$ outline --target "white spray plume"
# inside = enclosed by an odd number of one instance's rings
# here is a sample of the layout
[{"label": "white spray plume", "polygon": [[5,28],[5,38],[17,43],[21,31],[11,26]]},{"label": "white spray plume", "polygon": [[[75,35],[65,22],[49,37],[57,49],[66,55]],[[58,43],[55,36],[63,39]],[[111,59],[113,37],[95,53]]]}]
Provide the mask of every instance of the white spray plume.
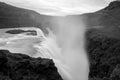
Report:
[{"label": "white spray plume", "polygon": [[[73,24],[74,22],[71,22],[70,24],[67,24],[63,26],[63,25],[61,26],[61,24],[64,24],[66,21],[63,21],[61,22],[59,21],[60,22],[60,25],[58,24],[60,28],[60,26],[63,28],[61,30],[64,31],[64,33],[60,31],[60,33],[57,35],[56,34],[53,34],[53,32],[51,30],[48,29],[49,30],[49,35],[46,36],[44,36],[44,33],[39,28],[19,28],[19,29],[23,29],[23,30],[36,30],[37,31],[37,36],[31,36],[31,35],[27,35],[24,33],[24,34],[17,34],[17,35],[14,35],[10,37],[2,38],[1,36],[0,40],[1,40],[0,43],[2,43],[3,45],[0,45],[0,47],[1,49],[8,49],[11,53],[23,53],[24,54],[30,55],[31,57],[42,57],[42,58],[49,58],[49,59],[53,59],[54,62],[58,69],[58,71],[61,75],[64,80],[88,80],[88,73],[89,73],[89,65],[88,65],[88,61],[86,56],[86,54],[83,47],[83,43],[84,41],[82,40],[81,41],[78,41],[78,43],[76,41],[78,37],[80,37],[81,39],[84,39],[82,38],[83,37],[83,34],[80,34],[81,36],[79,36],[79,27],[74,29],[74,27],[73,26],[70,26],[71,24]],[[65,29],[63,29],[65,26],[69,26],[69,29],[68,30],[66,29],[66,32],[65,32]],[[62,47],[59,47],[58,43],[62,45]],[[66,34],[66,36],[67,38],[65,38],[65,36],[63,36],[63,34]],[[76,27],[79,25],[77,23],[75,24],[76,25]],[[82,31],[80,33],[84,33]],[[4,29],[1,30],[4,31]],[[61,33],[63,33],[61,36]],[[63,43],[60,42],[62,41]],[[7,29],[8,31],[9,29]],[[67,35],[69,36],[67,37]],[[77,43],[78,45],[76,45]],[[80,42],[80,45],[79,42]]]},{"label": "white spray plume", "polygon": [[[52,30],[49,29],[49,35],[47,36],[44,35],[42,31],[37,29],[37,31],[40,35],[43,34],[41,38],[39,35],[39,37],[30,39],[23,39],[22,41],[18,39],[11,43],[12,42],[10,42],[3,47],[0,48],[6,48],[13,52],[18,52],[23,51],[20,53],[26,53],[31,56],[34,57],[41,57],[53,59],[54,62],[57,67],[59,72],[64,80],[88,80],[89,70],[89,64],[86,52],[84,48],[85,38],[84,40],[85,35],[84,35],[86,28],[85,29],[85,24],[80,21],[82,20],[76,17],[63,16],[61,17],[53,17],[53,20],[52,18],[51,23],[56,24],[55,27],[53,24],[53,28],[57,27],[58,29],[58,33],[56,34],[53,33]],[[46,3],[45,1],[41,0],[5,0],[5,2],[7,2],[18,7],[20,7],[37,11],[37,12],[42,13],[40,10],[42,5],[42,9],[43,8],[53,9],[57,11],[52,13],[51,12],[47,14],[54,16],[53,15],[57,13],[55,12],[62,14],[70,14],[74,12],[72,11],[77,11],[82,13],[94,11],[97,10],[92,7],[85,5],[83,6],[82,4],[82,8],[71,8],[65,6],[65,4],[62,6],[60,5],[59,4],[57,8],[56,2],[52,7],[51,3]],[[18,45],[22,45],[24,46],[20,47],[17,48]],[[31,44],[25,43],[29,41],[30,41]],[[41,3],[42,1],[43,5],[39,3]],[[32,54],[32,53],[36,53],[37,54]],[[24,48],[26,49],[22,49],[22,47]],[[32,55],[28,54],[31,53]],[[100,6],[99,10],[101,8]],[[48,13],[43,13],[46,14]],[[78,10],[80,9],[80,11]],[[24,2],[25,1],[27,2]],[[51,8],[48,8],[49,7]],[[15,50],[17,51],[14,51]]]},{"label": "white spray plume", "polygon": [[[61,53],[64,59],[65,64],[71,69],[70,74],[70,76],[71,74],[73,79],[67,79],[70,80],[88,80],[89,66],[89,65],[86,53],[84,46],[85,41],[84,36],[85,38],[84,32],[85,34],[85,26],[82,22],[81,24],[81,19],[75,17],[70,17],[68,16],[64,17],[62,19],[58,19],[54,21],[58,22],[59,31],[57,35],[56,34],[58,42],[59,43],[63,46],[62,47]],[[67,80],[66,78],[65,80]]]}]

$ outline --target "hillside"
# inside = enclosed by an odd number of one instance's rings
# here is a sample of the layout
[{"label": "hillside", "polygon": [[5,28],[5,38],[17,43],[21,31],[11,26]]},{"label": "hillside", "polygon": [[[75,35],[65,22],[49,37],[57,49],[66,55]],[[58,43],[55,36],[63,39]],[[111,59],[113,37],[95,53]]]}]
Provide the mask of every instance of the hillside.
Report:
[{"label": "hillside", "polygon": [[86,26],[89,28],[96,28],[100,30],[108,36],[110,37],[119,38],[120,34],[119,35],[120,31],[120,13],[119,15],[120,11],[120,2],[119,1],[116,1],[112,2],[106,7],[105,8],[94,13],[88,13],[81,16],[85,16],[86,18]]},{"label": "hillside", "polygon": [[52,60],[43,58],[33,58],[28,56],[24,54],[16,53],[10,53],[9,51],[5,50],[0,50],[0,68],[1,66],[0,71],[0,79],[3,80],[63,80],[57,71],[57,69],[54,64]]},{"label": "hillside", "polygon": [[[103,9],[93,13],[89,13],[81,15],[75,15],[77,16],[72,15],[72,17],[82,18],[83,22],[84,20],[86,24],[86,26],[88,29],[88,31],[86,33],[86,49],[88,53],[90,61],[90,76],[89,74],[90,80],[119,80],[120,78],[120,74],[119,76],[120,70],[120,2],[118,1],[112,1],[108,6]],[[41,28],[45,33],[46,31],[46,27],[50,27],[53,25],[55,25],[55,20],[54,22],[53,20],[54,24],[51,23],[51,19],[53,19],[49,16],[46,16],[39,14],[34,11],[24,9],[15,7],[7,4],[5,3],[0,3],[0,28],[6,28],[21,27],[25,26],[23,27],[33,26]]]},{"label": "hillside", "polygon": [[0,28],[7,28],[22,27],[38,27],[42,29],[44,31],[45,31],[45,27],[48,27],[48,25],[44,26],[44,24],[48,24],[48,22],[50,18],[47,16],[41,15],[34,11],[20,8],[15,7],[11,5],[1,2],[0,3]]},{"label": "hillside", "polygon": [[87,27],[91,28],[86,32],[86,47],[90,60],[90,69],[89,80],[119,80],[120,78],[120,13],[120,3],[119,1],[116,1],[112,2],[105,8],[101,10],[94,13],[90,13],[82,15],[84,16],[88,19],[86,19]]}]

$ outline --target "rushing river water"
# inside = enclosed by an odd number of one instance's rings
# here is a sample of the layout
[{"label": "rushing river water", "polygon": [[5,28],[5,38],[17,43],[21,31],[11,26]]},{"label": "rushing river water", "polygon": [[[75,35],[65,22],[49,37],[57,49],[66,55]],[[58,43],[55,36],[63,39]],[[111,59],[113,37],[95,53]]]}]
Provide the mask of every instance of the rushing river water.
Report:
[{"label": "rushing river water", "polygon": [[[71,27],[69,26],[69,29],[64,32],[68,31],[67,32],[67,33],[63,35],[61,32],[56,36],[52,31],[48,29],[49,33],[46,37],[43,32],[38,28],[29,28],[31,27],[25,28],[18,28],[18,29],[27,30],[33,30],[37,32],[37,34],[35,35],[29,34],[28,36],[28,32],[21,33],[17,34],[13,34],[5,33],[4,32],[10,29],[1,29],[1,31],[5,31],[0,34],[2,34],[2,35],[0,39],[0,48],[3,49],[7,49],[14,53],[19,53],[26,54],[32,57],[39,57],[53,59],[54,62],[57,67],[59,72],[63,78],[65,80],[86,80],[88,79],[89,67],[87,58],[86,53],[84,49],[84,42],[83,38],[84,38],[83,32],[81,32],[80,41],[77,43],[76,39],[78,39],[78,32],[75,32],[79,29],[73,29],[75,28],[71,26]],[[58,44],[62,45],[61,48]],[[61,22],[60,24],[62,24]],[[72,24],[68,24],[70,25]],[[15,29],[17,30],[17,28]],[[62,31],[64,31],[63,29]],[[74,30],[76,31],[73,31]]]},{"label": "rushing river water", "polygon": [[[31,27],[26,28],[22,27],[21,29],[26,30],[35,30],[37,33],[37,35],[28,35],[27,32],[23,33],[15,34],[1,34],[6,29],[1,30],[0,42],[0,48],[3,49],[7,49],[14,53],[19,53],[26,54],[32,57],[39,57],[53,59],[58,70],[60,74],[64,80],[88,80],[89,70],[89,62],[87,54],[85,48],[85,33],[86,29],[85,25],[78,16],[72,14],[77,14],[75,13],[80,14],[92,11],[95,11],[96,9],[91,10],[91,7],[87,6],[85,8],[84,4],[82,7],[80,6],[76,8],[71,5],[74,3],[72,2],[71,1],[72,4],[69,4],[69,0],[65,0],[66,2],[65,4],[64,0],[60,0],[60,2],[59,2],[55,0],[50,4],[41,0],[0,0],[2,1],[12,5],[15,6],[27,9],[33,10],[44,15],[39,15],[38,17],[34,17],[34,15],[30,15],[32,19],[36,21],[38,23],[42,24],[43,27],[47,29],[48,33],[46,36],[43,31],[39,28],[35,28],[36,26],[31,28]],[[41,9],[50,10],[47,12],[41,11]],[[56,3],[58,4],[53,6],[53,3],[56,4]],[[72,16],[67,16],[69,15],[74,15]]]}]

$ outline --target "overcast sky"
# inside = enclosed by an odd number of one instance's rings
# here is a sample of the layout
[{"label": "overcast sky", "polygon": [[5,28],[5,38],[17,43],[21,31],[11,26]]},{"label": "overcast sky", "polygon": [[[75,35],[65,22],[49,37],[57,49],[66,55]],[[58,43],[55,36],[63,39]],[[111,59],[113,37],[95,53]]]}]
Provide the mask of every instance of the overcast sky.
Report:
[{"label": "overcast sky", "polygon": [[0,1],[5,2],[7,3],[15,6],[24,8],[34,10],[40,13],[56,14],[57,13],[65,13],[70,14],[68,13],[77,14],[75,13],[79,14],[78,13],[80,14],[85,13],[92,12],[96,11],[105,7],[110,3],[108,2],[114,1],[112,0],[0,0]]}]

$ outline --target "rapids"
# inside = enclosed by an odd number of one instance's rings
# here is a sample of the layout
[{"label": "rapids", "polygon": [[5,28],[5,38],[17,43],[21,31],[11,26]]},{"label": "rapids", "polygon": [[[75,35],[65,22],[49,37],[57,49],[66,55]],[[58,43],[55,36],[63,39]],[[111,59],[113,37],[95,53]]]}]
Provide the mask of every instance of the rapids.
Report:
[{"label": "rapids", "polygon": [[[65,80],[87,80],[88,78],[88,74],[89,70],[88,63],[85,51],[84,51],[83,47],[75,48],[73,48],[74,42],[74,40],[70,40],[68,41],[67,39],[69,39],[75,36],[76,36],[76,34],[72,35],[66,39],[65,43],[64,42],[63,47],[59,47],[57,40],[57,36],[56,35],[52,33],[52,31],[48,29],[49,33],[47,36],[45,36],[41,29],[33,27],[29,27],[25,28],[19,28],[17,29],[28,30],[35,30],[37,33],[37,35],[27,35],[27,33],[15,34],[11,34],[5,33],[5,31],[10,30],[12,30],[12,28],[8,29],[1,29],[1,30],[3,34],[1,35],[0,36],[0,49],[8,49],[10,52],[15,53],[19,53],[26,54],[32,57],[39,57],[53,59],[54,62],[57,67],[59,72],[63,78]],[[63,38],[61,37],[62,39],[60,40],[63,40]],[[67,35],[69,36],[68,33]],[[15,29],[14,27],[13,29]],[[71,30],[73,30],[72,28]],[[68,42],[70,41],[70,43]],[[67,45],[69,46],[66,46]]]},{"label": "rapids", "polygon": [[[29,55],[32,57],[40,57],[52,59],[57,67],[60,74],[64,80],[88,80],[89,70],[89,62],[87,54],[85,48],[85,35],[84,35],[86,30],[85,23],[80,19],[79,15],[84,13],[93,12],[98,10],[102,8],[103,7],[90,5],[88,4],[92,1],[78,0],[0,0],[14,6],[21,8],[32,10],[38,13],[40,15],[38,16],[30,15],[32,19],[41,24],[45,29],[47,26],[48,30],[47,28],[49,34],[47,35],[46,35],[38,28],[31,28],[34,29],[37,31],[37,36],[22,34],[17,34],[12,36],[7,34],[2,35],[4,36],[6,35],[7,37],[0,38],[0,48],[3,49],[8,49],[12,52],[15,53],[21,53]],[[24,29],[32,29],[30,28],[21,28]],[[1,30],[0,32],[1,32],[5,30]],[[74,6],[73,4],[74,2]],[[77,7],[76,5],[77,3]]]}]

